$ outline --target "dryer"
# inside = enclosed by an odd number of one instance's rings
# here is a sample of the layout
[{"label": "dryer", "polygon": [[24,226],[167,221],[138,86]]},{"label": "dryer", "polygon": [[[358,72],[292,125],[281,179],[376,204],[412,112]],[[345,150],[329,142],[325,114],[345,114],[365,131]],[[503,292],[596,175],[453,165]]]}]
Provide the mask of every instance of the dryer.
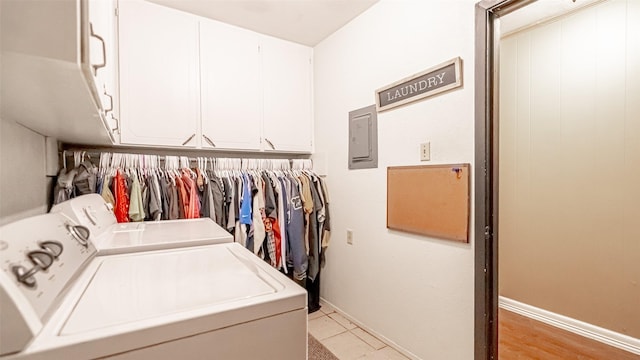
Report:
[{"label": "dryer", "polygon": [[55,205],[51,210],[51,213],[63,213],[88,229],[97,250],[97,255],[104,255],[173,248],[233,242],[233,236],[209,218],[118,223],[111,207],[99,194],[89,194],[77,197]]},{"label": "dryer", "polygon": [[102,358],[125,359],[261,359],[298,360],[306,358],[307,336],[306,291],[237,243],[228,243],[99,256],[87,233],[72,219],[61,213],[51,213],[22,220],[0,228],[0,359],[85,359]]}]

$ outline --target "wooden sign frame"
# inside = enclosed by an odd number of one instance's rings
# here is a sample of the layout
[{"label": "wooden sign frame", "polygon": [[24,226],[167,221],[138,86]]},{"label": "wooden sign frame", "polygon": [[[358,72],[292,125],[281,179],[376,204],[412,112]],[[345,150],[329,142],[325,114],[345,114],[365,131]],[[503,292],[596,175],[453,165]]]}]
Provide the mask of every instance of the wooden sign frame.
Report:
[{"label": "wooden sign frame", "polygon": [[459,56],[421,72],[408,77],[376,90],[376,107],[378,112],[384,111],[413,102],[462,86],[462,60]]},{"label": "wooden sign frame", "polygon": [[397,230],[467,243],[469,238],[470,196],[470,164],[448,164],[445,165],[387,167],[387,228]]}]

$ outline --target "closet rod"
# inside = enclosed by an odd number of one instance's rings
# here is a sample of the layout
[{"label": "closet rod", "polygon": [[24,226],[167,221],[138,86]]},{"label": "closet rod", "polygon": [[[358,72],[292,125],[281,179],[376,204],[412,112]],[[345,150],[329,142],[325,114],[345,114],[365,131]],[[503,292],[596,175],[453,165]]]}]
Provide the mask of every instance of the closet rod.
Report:
[{"label": "closet rod", "polygon": [[[200,159],[204,158],[209,159],[237,159],[260,160],[288,160],[291,165],[293,165],[295,161],[306,160],[312,161],[309,158],[296,158],[270,157],[241,157],[240,154],[232,154],[236,156],[211,156],[197,156],[173,155],[165,152],[165,154],[160,154],[148,152],[141,152],[133,153],[125,151],[113,151],[110,149],[98,150],[100,149],[69,149],[61,151],[61,156],[63,161],[63,165],[66,169],[66,158],[75,156],[75,154],[79,153],[91,159],[99,160],[102,153],[113,153],[129,155],[153,155],[158,156],[160,162],[165,162],[164,156],[187,157],[190,163],[192,162],[196,162]],[[311,163],[311,168],[313,168],[312,162]]]}]

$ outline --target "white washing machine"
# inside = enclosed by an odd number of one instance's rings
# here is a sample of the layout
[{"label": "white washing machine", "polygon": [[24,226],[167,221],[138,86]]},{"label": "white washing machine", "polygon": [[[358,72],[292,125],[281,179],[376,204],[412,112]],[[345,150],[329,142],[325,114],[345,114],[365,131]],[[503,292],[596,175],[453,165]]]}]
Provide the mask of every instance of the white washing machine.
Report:
[{"label": "white washing machine", "polygon": [[[63,213],[87,228],[99,255],[104,255],[192,246],[233,242],[232,235],[209,218],[174,220],[118,223],[111,207],[97,194],[89,194],[74,198],[56,205],[51,209],[51,213]],[[82,227],[77,230],[87,232]]]},{"label": "white washing machine", "polygon": [[103,256],[96,256],[96,249],[73,220],[61,213],[51,213],[15,222],[0,228],[0,359],[87,359],[102,358],[125,359],[259,359],[298,360],[306,358],[307,336],[306,291],[237,243],[228,243]]}]

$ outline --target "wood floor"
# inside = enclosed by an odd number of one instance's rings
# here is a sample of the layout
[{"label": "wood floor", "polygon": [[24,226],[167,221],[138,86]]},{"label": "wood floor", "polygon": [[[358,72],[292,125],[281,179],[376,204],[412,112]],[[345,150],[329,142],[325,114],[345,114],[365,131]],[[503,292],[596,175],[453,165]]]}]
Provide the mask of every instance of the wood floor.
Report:
[{"label": "wood floor", "polygon": [[499,360],[510,360],[514,359],[523,360],[528,359],[551,360],[640,360],[640,356],[583,337],[499,308]]}]

